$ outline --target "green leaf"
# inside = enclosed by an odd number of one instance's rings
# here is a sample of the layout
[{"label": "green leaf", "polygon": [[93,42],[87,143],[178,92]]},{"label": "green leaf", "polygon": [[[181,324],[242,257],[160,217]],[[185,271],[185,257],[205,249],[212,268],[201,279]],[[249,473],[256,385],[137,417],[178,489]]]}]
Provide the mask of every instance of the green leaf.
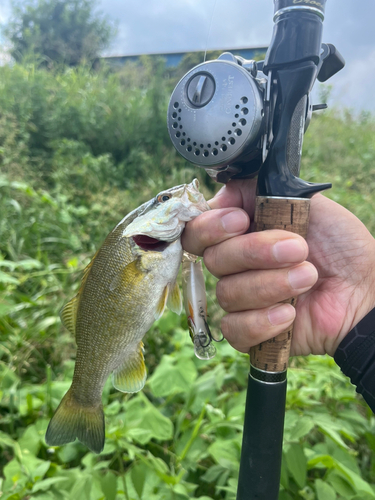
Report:
[{"label": "green leaf", "polygon": [[117,495],[117,483],[118,479],[117,479],[116,475],[111,472],[108,472],[105,476],[101,476],[100,478],[101,488],[105,496],[106,500],[115,500]]},{"label": "green leaf", "polygon": [[331,415],[327,414],[316,414],[315,412],[313,419],[315,423],[319,428],[322,433],[328,436],[337,444],[341,447],[345,449],[349,449],[348,445],[344,442],[340,434],[341,429],[340,426],[340,422],[334,419]]},{"label": "green leaf", "polygon": [[138,395],[130,400],[126,407],[126,436],[133,438],[141,444],[145,444],[154,438],[158,440],[164,440],[171,439],[173,435],[173,425],[170,419],[163,415],[146,397],[143,393],[138,393]]},{"label": "green leaf", "polygon": [[280,483],[286,490],[289,489],[289,481],[288,470],[286,462],[285,452],[283,452],[282,457],[281,470]]},{"label": "green leaf", "polygon": [[333,470],[329,473],[327,477],[327,481],[334,489],[339,495],[345,499],[352,499],[355,494],[355,491],[347,479],[337,472]]},{"label": "green leaf", "polygon": [[142,498],[142,493],[144,488],[146,476],[147,476],[147,467],[143,464],[139,464],[132,468],[131,473],[131,477],[133,485],[140,499]]},{"label": "green leaf", "polygon": [[32,472],[32,477],[34,481],[39,481],[37,480],[42,479],[50,468],[51,462],[49,461],[44,461],[35,468]]},{"label": "green leaf", "polygon": [[72,442],[60,447],[57,452],[59,458],[63,463],[67,463],[71,462],[77,458],[81,450],[81,448],[78,442]]},{"label": "green leaf", "polygon": [[298,420],[293,427],[290,432],[290,439],[293,440],[298,440],[302,438],[308,434],[315,425],[314,420],[309,417],[302,416]]},{"label": "green leaf", "polygon": [[317,496],[317,500],[336,500],[336,494],[334,489],[327,483],[319,479],[315,480],[315,488]]},{"label": "green leaf", "polygon": [[338,473],[348,482],[351,487],[353,492],[356,493],[363,492],[373,496],[375,499],[375,493],[370,485],[365,481],[355,472],[337,460],[333,457],[328,455],[321,455],[309,460],[308,464],[309,468],[320,463],[329,469],[334,469]]},{"label": "green leaf", "polygon": [[37,482],[33,485],[32,492],[35,493],[39,491],[45,491],[49,490],[52,486],[57,484],[58,483],[66,482],[68,478],[62,477],[51,477],[53,478],[48,478]]},{"label": "green leaf", "polygon": [[333,457],[348,468],[360,476],[361,472],[356,460],[355,456],[346,450],[337,447],[332,454]]},{"label": "green leaf", "polygon": [[43,264],[39,261],[35,259],[25,259],[14,263],[16,268],[18,269],[19,268],[25,271],[33,270],[35,269],[39,269],[43,267]]},{"label": "green leaf", "polygon": [[39,322],[38,322],[36,330],[39,332],[41,332],[47,330],[50,326],[55,325],[55,324],[60,322],[60,318],[57,316],[51,316],[43,319]]},{"label": "green leaf", "polygon": [[240,451],[240,442],[239,438],[236,439],[225,440],[223,439],[217,439],[213,444],[209,446],[208,451],[210,455],[214,458],[216,462],[225,468],[228,467],[227,460],[238,468],[239,466],[241,449]]},{"label": "green leaf", "polygon": [[301,445],[294,443],[292,443],[287,450],[285,454],[286,463],[289,471],[296,482],[300,488],[304,487],[306,482],[307,468],[307,461]]},{"label": "green leaf", "polygon": [[0,432],[0,445],[2,446],[13,447],[16,442],[7,434],[1,431]]},{"label": "green leaf", "polygon": [[90,500],[92,484],[92,478],[87,476],[88,475],[83,475],[85,476],[81,477],[75,482],[71,491],[71,498],[74,499]]},{"label": "green leaf", "polygon": [[2,300],[0,299],[1,300],[0,305],[0,317],[2,317],[12,313],[13,311],[17,309],[17,307],[14,302]]},{"label": "green leaf", "polygon": [[176,393],[188,391],[197,377],[197,370],[191,358],[178,358],[166,355],[164,355],[159,365],[156,369],[154,373],[150,378],[148,382],[155,397],[164,397]]},{"label": "green leaf", "polygon": [[279,495],[278,500],[293,500],[293,498],[285,491],[280,491]]},{"label": "green leaf", "polygon": [[344,474],[348,476],[357,493],[362,492],[366,493],[372,497],[370,498],[375,498],[375,493],[371,486],[365,481],[356,473],[344,465],[337,461],[337,468]]},{"label": "green leaf", "polygon": [[18,442],[20,447],[22,451],[26,450],[34,455],[38,453],[41,445],[39,433],[34,425],[27,427],[27,428]]},{"label": "green leaf", "polygon": [[218,464],[210,467],[201,478],[203,480],[206,482],[211,483],[215,483],[220,476],[228,470]]},{"label": "green leaf", "polygon": [[11,284],[19,285],[20,281],[9,274],[2,271],[0,271],[0,283]]}]

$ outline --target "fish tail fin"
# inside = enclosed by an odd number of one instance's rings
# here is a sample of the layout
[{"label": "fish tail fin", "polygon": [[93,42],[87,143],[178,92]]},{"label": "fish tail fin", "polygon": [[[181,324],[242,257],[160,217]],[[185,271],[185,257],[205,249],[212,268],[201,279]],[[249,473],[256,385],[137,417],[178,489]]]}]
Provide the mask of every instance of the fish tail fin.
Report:
[{"label": "fish tail fin", "polygon": [[105,429],[104,414],[102,404],[95,407],[86,407],[81,405],[76,401],[70,388],[63,398],[48,426],[45,438],[47,444],[53,446],[63,445],[73,441],[77,438],[94,453],[99,453],[104,449]]}]

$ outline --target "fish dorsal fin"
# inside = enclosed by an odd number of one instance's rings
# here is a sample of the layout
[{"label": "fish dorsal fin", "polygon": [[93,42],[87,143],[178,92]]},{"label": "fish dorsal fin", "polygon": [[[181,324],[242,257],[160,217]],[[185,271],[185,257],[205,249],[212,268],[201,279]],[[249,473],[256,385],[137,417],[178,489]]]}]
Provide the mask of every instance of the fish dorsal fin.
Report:
[{"label": "fish dorsal fin", "polygon": [[113,386],[118,390],[122,392],[133,393],[140,391],[144,386],[147,376],[143,353],[144,351],[142,342],[140,342],[134,351],[128,354],[124,363],[117,369],[113,372],[112,377]]},{"label": "fish dorsal fin", "polygon": [[115,290],[120,286],[123,288],[123,292],[127,288],[132,287],[136,285],[143,279],[145,274],[140,267],[138,259],[136,259],[125,266],[123,270],[117,273],[111,282],[109,286],[111,292]]},{"label": "fish dorsal fin", "polygon": [[162,293],[159,301],[155,310],[154,315],[155,320],[159,319],[162,315],[165,309],[167,303],[169,291],[169,285],[166,285]]},{"label": "fish dorsal fin", "polygon": [[68,331],[74,335],[76,334],[76,321],[80,295],[85,284],[90,270],[97,255],[99,251],[97,251],[90,262],[83,271],[83,275],[81,279],[81,285],[79,289],[77,294],[61,309],[60,313],[60,317],[63,324],[68,330]]},{"label": "fish dorsal fin", "polygon": [[178,286],[177,282],[175,282],[170,285],[169,286],[169,292],[167,302],[167,307],[172,311],[179,315],[181,314],[182,308],[182,298],[179,286]]},{"label": "fish dorsal fin", "polygon": [[77,294],[61,309],[60,313],[60,317],[63,324],[68,330],[68,331],[74,335],[76,330],[76,324],[77,312],[79,300],[79,294]]},{"label": "fish dorsal fin", "polygon": [[83,273],[81,280],[81,287],[83,286],[86,281],[90,270],[99,251],[98,249],[87,266],[84,268]]}]

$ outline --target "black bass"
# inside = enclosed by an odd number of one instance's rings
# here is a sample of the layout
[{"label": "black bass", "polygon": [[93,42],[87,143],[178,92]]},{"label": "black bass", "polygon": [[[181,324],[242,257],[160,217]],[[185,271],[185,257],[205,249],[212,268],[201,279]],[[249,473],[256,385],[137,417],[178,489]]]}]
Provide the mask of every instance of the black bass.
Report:
[{"label": "black bass", "polygon": [[72,385],[62,400],[47,429],[46,444],[55,446],[69,443],[77,438],[95,453],[100,453],[104,447],[105,429],[103,408],[101,398],[104,385],[111,372],[114,387],[120,391],[133,393],[142,389],[146,380],[146,369],[144,361],[142,338],[156,320],[162,315],[166,305],[179,314],[182,307],[182,300],[176,280],[183,253],[180,238],[186,223],[210,208],[198,188],[198,182],[195,178],[191,184],[177,186],[162,192],[127,215],[111,232],[84,271],[78,294],[61,310],[61,319],[66,328],[76,337],[77,353]]}]

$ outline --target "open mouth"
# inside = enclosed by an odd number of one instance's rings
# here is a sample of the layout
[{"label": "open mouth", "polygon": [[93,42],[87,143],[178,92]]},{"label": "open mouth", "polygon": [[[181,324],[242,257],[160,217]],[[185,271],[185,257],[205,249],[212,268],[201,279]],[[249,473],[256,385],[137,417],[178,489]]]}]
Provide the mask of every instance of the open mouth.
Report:
[{"label": "open mouth", "polygon": [[142,249],[146,251],[162,251],[167,247],[169,243],[164,241],[159,240],[145,235],[136,235],[134,236],[133,237],[133,241]]}]

